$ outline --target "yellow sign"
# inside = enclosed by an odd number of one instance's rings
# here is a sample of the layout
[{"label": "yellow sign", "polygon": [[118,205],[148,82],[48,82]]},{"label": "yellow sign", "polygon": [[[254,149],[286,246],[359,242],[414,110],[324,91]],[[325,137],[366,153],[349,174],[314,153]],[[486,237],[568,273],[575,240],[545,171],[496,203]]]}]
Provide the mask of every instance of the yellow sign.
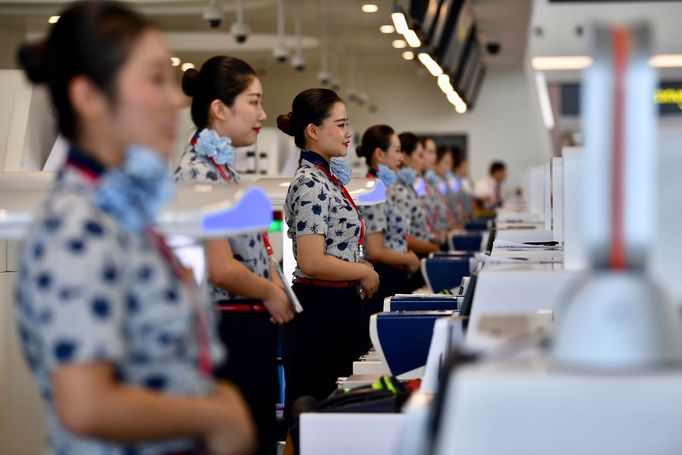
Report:
[{"label": "yellow sign", "polygon": [[674,88],[663,88],[656,91],[654,96],[654,100],[656,104],[673,104],[677,105],[680,110],[682,110],[682,89]]}]

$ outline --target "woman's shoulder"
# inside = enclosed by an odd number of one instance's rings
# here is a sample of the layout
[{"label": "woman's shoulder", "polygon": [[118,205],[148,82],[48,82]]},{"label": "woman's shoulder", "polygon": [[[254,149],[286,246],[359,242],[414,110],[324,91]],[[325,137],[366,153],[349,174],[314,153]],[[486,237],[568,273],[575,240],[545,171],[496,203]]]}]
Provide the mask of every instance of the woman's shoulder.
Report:
[{"label": "woman's shoulder", "polygon": [[296,171],[292,180],[292,186],[298,187],[309,188],[322,187],[327,190],[331,189],[331,183],[322,171],[313,166],[307,165],[301,165]]},{"label": "woman's shoulder", "polygon": [[110,256],[114,256],[126,250],[131,243],[131,233],[126,230],[111,216],[95,205],[93,197],[89,194],[73,191],[57,191],[47,199],[38,213],[28,236],[27,244],[41,244],[45,246],[49,245],[55,251],[62,251],[66,256],[59,254],[60,261],[71,255],[79,256],[97,250]]},{"label": "woman's shoulder", "polygon": [[203,156],[198,154],[194,151],[193,147],[189,146],[182,155],[179,160],[176,168],[174,172],[174,177],[177,182],[199,182],[204,183],[217,182],[219,176],[214,166]]}]

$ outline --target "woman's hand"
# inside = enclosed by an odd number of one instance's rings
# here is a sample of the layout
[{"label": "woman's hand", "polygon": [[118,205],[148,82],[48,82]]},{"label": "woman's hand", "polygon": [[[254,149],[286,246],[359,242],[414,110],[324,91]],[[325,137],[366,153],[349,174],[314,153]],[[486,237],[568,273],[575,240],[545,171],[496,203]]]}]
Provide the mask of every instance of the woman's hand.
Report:
[{"label": "woman's hand", "polygon": [[421,265],[421,261],[416,254],[412,251],[408,251],[407,254],[408,258],[408,262],[406,264],[411,274],[414,273],[420,269]]},{"label": "woman's hand", "polygon": [[365,275],[359,280],[361,286],[364,291],[364,298],[371,298],[378,289],[379,285],[379,276],[372,268],[365,265],[366,269],[367,269]]},{"label": "woman's hand", "polygon": [[263,300],[263,303],[270,315],[272,323],[282,324],[286,323],[293,319],[294,315],[294,309],[285,292],[281,287],[273,282],[271,282],[268,297]]},{"label": "woman's hand", "polygon": [[244,455],[254,452],[256,445],[256,433],[251,414],[245,402],[236,388],[226,383],[217,383],[216,388],[216,393],[212,401],[216,407],[217,415],[204,435],[204,442],[209,455]]}]

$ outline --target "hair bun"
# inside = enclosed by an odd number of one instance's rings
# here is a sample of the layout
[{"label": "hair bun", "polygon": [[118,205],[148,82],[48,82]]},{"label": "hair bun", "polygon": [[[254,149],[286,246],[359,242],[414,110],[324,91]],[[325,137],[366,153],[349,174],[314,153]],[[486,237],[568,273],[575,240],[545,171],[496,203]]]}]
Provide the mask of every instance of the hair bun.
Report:
[{"label": "hair bun", "polygon": [[292,121],[293,115],[291,111],[286,114],[280,114],[277,118],[276,123],[277,121],[277,126],[281,131],[290,136],[295,136],[295,132],[293,129],[293,119]]},{"label": "hair bun", "polygon": [[363,149],[361,145],[362,144],[357,144],[356,147],[356,155],[360,158],[366,158],[363,153]]},{"label": "hair bun", "polygon": [[199,71],[193,68],[185,70],[183,75],[181,84],[183,92],[189,97],[193,97],[196,93]]},{"label": "hair bun", "polygon": [[36,84],[47,82],[49,75],[46,62],[45,53],[46,44],[44,40],[36,43],[24,44],[19,47],[17,54],[17,59],[19,64],[25,71],[30,81]]}]

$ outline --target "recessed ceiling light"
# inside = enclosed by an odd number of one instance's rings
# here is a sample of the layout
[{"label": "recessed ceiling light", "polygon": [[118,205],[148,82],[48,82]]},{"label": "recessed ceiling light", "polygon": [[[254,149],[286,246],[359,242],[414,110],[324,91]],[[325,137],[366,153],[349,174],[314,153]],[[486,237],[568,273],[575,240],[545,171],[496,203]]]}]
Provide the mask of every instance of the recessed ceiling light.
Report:
[{"label": "recessed ceiling light", "polygon": [[181,67],[182,72],[183,71],[187,71],[189,69],[194,69],[195,67],[195,65],[191,63],[183,63]]},{"label": "recessed ceiling light", "polygon": [[52,16],[48,19],[48,23],[53,24],[57,23],[59,21],[60,17],[59,15],[54,15],[56,16]]},{"label": "recessed ceiling light", "polygon": [[380,26],[380,32],[385,34],[389,34],[395,32],[395,29],[393,25],[384,25]]},{"label": "recessed ceiling light", "polygon": [[535,70],[541,71],[564,70],[580,70],[586,68],[592,64],[592,58],[585,56],[541,56],[532,58],[532,65]]},{"label": "recessed ceiling light", "polygon": [[662,54],[653,56],[649,61],[649,65],[653,67],[660,68],[671,68],[682,67],[682,55],[678,54]]},{"label": "recessed ceiling light", "polygon": [[404,35],[405,38],[407,42],[411,47],[416,48],[421,46],[421,42],[418,37],[414,30],[408,30]]},{"label": "recessed ceiling light", "polygon": [[434,77],[437,77],[444,73],[440,65],[427,53],[423,52],[418,54],[418,58]]},{"label": "recessed ceiling light", "polygon": [[181,62],[180,58],[174,57],[172,57],[170,58],[172,66],[175,67],[179,66]]},{"label": "recessed ceiling light", "polygon": [[405,34],[409,29],[405,15],[401,12],[395,12],[391,15],[396,31],[401,34]]},{"label": "recessed ceiling light", "polygon": [[414,58],[414,53],[411,51],[404,51],[402,54],[402,58],[406,60],[413,60]]},{"label": "recessed ceiling light", "polygon": [[[535,70],[540,71],[565,70],[582,70],[590,66],[593,61],[591,57],[587,56],[540,56],[532,58],[532,65]],[[682,67],[682,54],[659,54],[650,58],[648,62],[650,66],[658,68],[675,68]]]},{"label": "recessed ceiling light", "polygon": [[407,43],[403,40],[396,40],[392,41],[392,46],[397,49],[401,49],[407,47]]},{"label": "recessed ceiling light", "polygon": [[376,13],[378,10],[379,9],[377,5],[375,4],[370,4],[372,3],[368,4],[363,4],[362,7],[362,11],[366,13]]},{"label": "recessed ceiling light", "polygon": [[452,86],[450,82],[450,78],[449,76],[445,74],[441,74],[438,78],[438,85],[445,95],[447,95],[452,92],[454,92],[454,88]]}]

